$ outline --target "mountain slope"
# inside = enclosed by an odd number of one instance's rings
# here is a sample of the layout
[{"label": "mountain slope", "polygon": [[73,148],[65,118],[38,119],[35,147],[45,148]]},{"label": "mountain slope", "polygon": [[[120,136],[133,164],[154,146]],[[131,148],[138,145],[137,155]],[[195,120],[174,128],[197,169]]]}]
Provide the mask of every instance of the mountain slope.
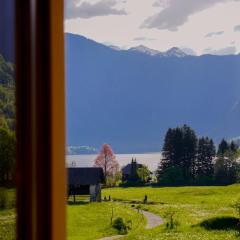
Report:
[{"label": "mountain slope", "polygon": [[15,89],[14,70],[14,66],[10,63],[6,62],[6,61],[0,53],[0,127],[7,128],[14,130],[15,128]]},{"label": "mountain slope", "polygon": [[174,56],[162,57],[143,54],[136,51],[118,51],[80,36],[70,34],[66,34],[66,66],[67,88],[67,133],[69,145],[85,145],[98,147],[105,142],[110,143],[117,152],[134,152],[159,151],[165,133],[168,127],[175,127],[180,124],[188,123],[201,135],[208,135],[219,141],[220,137],[230,137],[240,136],[240,126],[235,117],[240,116],[238,107],[233,108],[240,99],[240,83],[239,79],[240,73],[240,56],[216,56],[206,55],[198,57],[188,56],[180,57]]}]

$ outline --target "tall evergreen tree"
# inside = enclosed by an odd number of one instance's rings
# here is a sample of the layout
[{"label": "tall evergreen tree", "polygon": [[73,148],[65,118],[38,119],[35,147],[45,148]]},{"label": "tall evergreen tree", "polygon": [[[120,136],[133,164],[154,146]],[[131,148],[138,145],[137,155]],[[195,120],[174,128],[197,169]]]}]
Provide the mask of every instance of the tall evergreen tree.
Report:
[{"label": "tall evergreen tree", "polygon": [[174,129],[168,129],[164,140],[164,144],[162,150],[163,159],[162,159],[157,171],[157,175],[160,182],[166,170],[172,167],[181,169],[183,177],[185,182],[188,182],[192,180],[194,176],[195,163],[195,159],[197,151],[197,138],[195,132],[191,128],[186,125],[182,127],[178,127]]},{"label": "tall evergreen tree", "polygon": [[236,142],[232,141],[231,142],[229,146],[229,150],[233,153],[235,153],[233,154],[237,153],[238,149],[238,145],[234,143]]},{"label": "tall evergreen tree", "polygon": [[190,126],[185,125],[182,127],[183,139],[183,144],[182,142],[183,148],[183,152],[182,157],[181,166],[183,170],[183,174],[186,181],[190,181],[194,179],[195,173],[195,161],[197,153],[197,144],[198,140],[194,130],[189,127]]},{"label": "tall evergreen tree", "polygon": [[224,156],[225,153],[229,150],[229,146],[226,140],[224,139],[223,138],[218,147],[218,150],[217,155],[220,156]]},{"label": "tall evergreen tree", "polygon": [[202,138],[199,139],[198,144],[198,149],[196,161],[196,177],[199,181],[202,178],[212,178],[214,173],[214,165],[213,161],[216,153],[215,147],[212,139],[202,137]]}]

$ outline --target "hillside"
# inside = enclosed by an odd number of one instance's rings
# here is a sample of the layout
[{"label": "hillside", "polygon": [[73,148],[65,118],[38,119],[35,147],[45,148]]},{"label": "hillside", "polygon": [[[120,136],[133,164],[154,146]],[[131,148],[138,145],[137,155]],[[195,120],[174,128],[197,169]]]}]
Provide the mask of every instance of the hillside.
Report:
[{"label": "hillside", "polygon": [[209,135],[218,141],[221,137],[232,138],[240,135],[240,126],[238,122],[240,115],[240,83],[239,79],[240,73],[239,65],[240,61],[240,55],[220,56],[205,55],[197,57],[193,56],[174,57],[154,56],[136,51],[119,51],[80,36],[70,34],[66,34],[66,65],[67,87],[67,113],[68,145],[85,145],[98,147],[104,142],[111,143],[116,152],[140,152],[159,151],[163,137],[168,127],[173,127],[185,123],[196,129],[199,135]]},{"label": "hillside", "polygon": [[13,64],[6,62],[6,61],[1,54],[0,57],[0,127],[8,128],[14,131],[15,127],[15,87],[14,72],[14,68]]}]

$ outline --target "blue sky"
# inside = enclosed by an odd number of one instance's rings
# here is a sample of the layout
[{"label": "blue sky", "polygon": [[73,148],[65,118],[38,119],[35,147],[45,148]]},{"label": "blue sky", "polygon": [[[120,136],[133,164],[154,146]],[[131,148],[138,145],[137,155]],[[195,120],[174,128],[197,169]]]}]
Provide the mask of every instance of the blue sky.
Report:
[{"label": "blue sky", "polygon": [[240,0],[65,0],[65,32],[80,34],[99,42],[109,45],[114,45],[124,49],[139,45],[144,45],[151,48],[163,51],[175,46],[182,48],[190,53],[199,55],[206,53],[211,53],[220,55],[231,54],[235,54],[240,52]]}]

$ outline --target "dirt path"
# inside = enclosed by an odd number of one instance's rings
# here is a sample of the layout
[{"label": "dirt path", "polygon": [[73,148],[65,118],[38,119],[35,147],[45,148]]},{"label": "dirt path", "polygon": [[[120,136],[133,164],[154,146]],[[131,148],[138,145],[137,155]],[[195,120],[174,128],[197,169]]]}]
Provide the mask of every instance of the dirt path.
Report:
[{"label": "dirt path", "polygon": [[143,211],[143,210],[141,211],[144,216],[145,216],[147,220],[147,224],[145,228],[147,229],[151,229],[158,226],[163,224],[163,219],[157,215],[153,213],[147,211]]},{"label": "dirt path", "polygon": [[[141,210],[140,213],[142,213],[145,217],[147,220],[147,226],[146,224],[145,229],[151,229],[158,226],[163,224],[164,223],[162,218],[155,214],[147,211]],[[126,235],[114,235],[116,236],[112,236],[99,239],[100,240],[116,240],[124,237]],[[139,210],[134,210],[137,211]]]},{"label": "dirt path", "polygon": [[112,236],[99,239],[100,240],[116,240],[124,237],[125,236],[127,235],[114,235],[116,236]]}]

